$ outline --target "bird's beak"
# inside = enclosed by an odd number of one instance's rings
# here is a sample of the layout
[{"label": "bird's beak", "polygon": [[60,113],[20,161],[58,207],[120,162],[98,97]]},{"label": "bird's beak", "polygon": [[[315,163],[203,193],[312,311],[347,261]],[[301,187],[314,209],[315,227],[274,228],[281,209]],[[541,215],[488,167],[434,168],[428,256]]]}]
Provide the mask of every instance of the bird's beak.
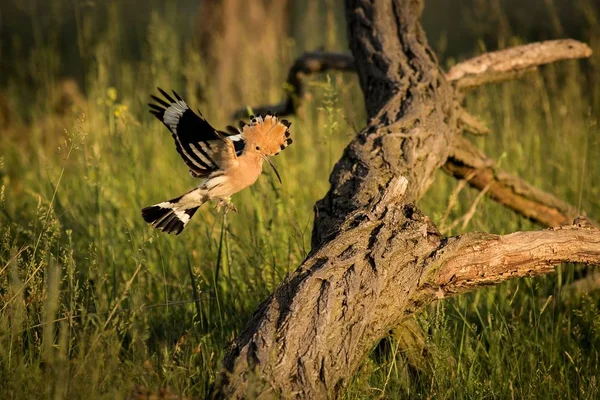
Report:
[{"label": "bird's beak", "polygon": [[282,183],[282,181],[280,175],[274,165],[267,156],[261,153],[259,153],[264,160],[272,167],[280,183]]}]

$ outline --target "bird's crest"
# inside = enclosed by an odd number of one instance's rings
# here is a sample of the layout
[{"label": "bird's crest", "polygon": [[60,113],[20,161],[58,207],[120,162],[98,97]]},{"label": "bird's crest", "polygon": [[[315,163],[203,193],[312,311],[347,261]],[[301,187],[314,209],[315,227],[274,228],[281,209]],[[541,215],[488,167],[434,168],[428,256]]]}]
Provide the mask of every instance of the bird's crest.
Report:
[{"label": "bird's crest", "polygon": [[263,116],[251,116],[251,120],[250,124],[246,124],[241,128],[242,134],[246,142],[246,146],[253,148],[268,156],[276,155],[292,143],[289,130],[291,123],[285,119],[279,120],[276,116],[270,115]]}]

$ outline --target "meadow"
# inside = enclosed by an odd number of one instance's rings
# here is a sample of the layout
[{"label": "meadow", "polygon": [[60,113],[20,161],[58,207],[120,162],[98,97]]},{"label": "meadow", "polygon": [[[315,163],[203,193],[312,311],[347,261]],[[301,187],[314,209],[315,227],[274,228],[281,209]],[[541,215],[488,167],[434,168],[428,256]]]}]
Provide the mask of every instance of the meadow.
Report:
[{"label": "meadow", "polygon": [[[168,131],[148,113],[146,104],[157,86],[178,91],[194,109],[199,108],[214,126],[225,127],[234,109],[280,100],[288,67],[300,53],[322,46],[328,50],[347,51],[343,13],[338,2],[324,1],[299,13],[292,39],[276,33],[277,26],[267,25],[260,46],[239,34],[234,55],[223,38],[215,37],[213,68],[200,53],[185,9],[159,3],[148,15],[147,24],[133,33],[125,11],[115,2],[95,4],[105,23],[96,24],[83,18],[70,42],[79,56],[65,56],[55,44],[52,33],[35,32],[34,46],[15,52],[14,67],[0,82],[0,398],[107,399],[129,398],[135,385],[204,399],[218,375],[226,346],[233,340],[256,308],[289,272],[299,265],[310,249],[313,204],[327,192],[329,172],[350,139],[366,122],[358,79],[351,73],[333,73],[309,78],[308,96],[298,114],[290,117],[294,144],[274,159],[284,181],[281,185],[268,167],[255,185],[232,198],[239,212],[222,215],[210,203],[202,207],[179,237],[168,236],[150,228],[141,218],[142,207],[175,197],[197,184],[177,154]],[[561,265],[554,275],[533,279],[522,279],[435,303],[415,317],[414,325],[424,336],[403,335],[389,341],[385,351],[373,351],[344,394],[344,398],[600,398],[600,291],[578,291],[573,283],[594,271],[577,265]],[[493,134],[473,140],[504,168],[600,219],[600,7],[591,1],[577,0],[581,39],[595,50],[591,59],[550,65],[517,81],[483,87],[467,96],[468,109],[487,123]],[[466,187],[458,193],[458,202],[448,207],[459,182],[440,171],[433,186],[419,205],[439,226],[448,226],[474,209],[472,217],[444,232],[449,235],[478,230],[500,234],[541,228]],[[429,37],[443,67],[486,49],[492,43],[499,48],[541,38],[510,28],[510,19],[494,7],[498,29],[491,33],[472,23],[477,12],[463,16],[469,41],[462,44],[464,53],[452,55],[442,29]],[[549,1],[545,10],[556,25],[554,39],[563,36],[560,14]],[[128,51],[132,37],[139,39],[135,58]],[[77,77],[64,76],[78,59]],[[427,349],[424,355],[410,353],[411,345]]]}]

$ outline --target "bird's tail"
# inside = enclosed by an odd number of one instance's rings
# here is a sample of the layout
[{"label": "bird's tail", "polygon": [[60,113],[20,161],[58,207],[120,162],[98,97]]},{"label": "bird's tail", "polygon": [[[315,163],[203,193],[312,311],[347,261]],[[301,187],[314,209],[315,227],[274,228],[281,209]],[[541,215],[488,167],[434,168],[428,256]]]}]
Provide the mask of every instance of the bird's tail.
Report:
[{"label": "bird's tail", "polygon": [[177,235],[181,232],[200,206],[208,200],[206,190],[196,188],[180,197],[176,198],[150,206],[146,207],[142,209],[142,216],[146,222],[150,223],[154,227],[166,233],[173,233]]}]

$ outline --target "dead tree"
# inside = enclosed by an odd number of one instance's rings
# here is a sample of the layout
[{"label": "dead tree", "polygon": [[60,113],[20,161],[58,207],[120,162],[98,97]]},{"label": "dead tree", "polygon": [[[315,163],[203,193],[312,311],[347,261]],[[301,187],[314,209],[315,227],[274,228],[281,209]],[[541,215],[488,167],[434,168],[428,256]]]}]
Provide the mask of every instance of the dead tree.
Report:
[{"label": "dead tree", "polygon": [[[434,300],[514,278],[550,273],[561,261],[600,264],[600,231],[582,218],[571,224],[575,209],[562,201],[494,168],[494,163],[462,136],[466,132],[480,134],[487,132],[481,123],[462,108],[463,92],[470,87],[517,76],[537,66],[557,60],[589,56],[592,52],[586,45],[570,40],[539,43],[477,57],[459,65],[444,75],[428,43],[419,21],[423,5],[421,0],[345,0],[352,57],[330,59],[327,53],[309,59],[313,66],[307,72],[324,70],[318,66],[357,70],[368,114],[368,124],[348,145],[330,176],[331,190],[316,204],[311,253],[293,274],[289,274],[271,296],[262,303],[226,355],[224,371],[215,391],[215,397],[336,398],[377,342],[415,312]],[[492,198],[526,216],[547,225],[563,225],[547,230],[515,233],[502,236],[485,233],[472,233],[445,238],[414,204],[429,189],[439,168],[486,191]]]}]

